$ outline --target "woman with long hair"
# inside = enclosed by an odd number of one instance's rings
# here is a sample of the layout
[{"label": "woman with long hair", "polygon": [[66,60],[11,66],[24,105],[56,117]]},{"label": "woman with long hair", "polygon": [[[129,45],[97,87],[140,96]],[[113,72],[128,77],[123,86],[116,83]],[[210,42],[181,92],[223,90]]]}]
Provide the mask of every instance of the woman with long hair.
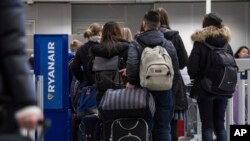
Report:
[{"label": "woman with long hair", "polygon": [[[123,38],[120,26],[118,23],[112,21],[106,23],[103,28],[102,36],[100,44],[92,48],[92,52],[95,57],[98,57],[111,58],[115,56],[119,56],[119,62],[118,66],[119,70],[123,70],[126,68],[126,64],[128,51],[129,42],[123,39]],[[101,99],[105,92],[108,88],[104,88],[100,88],[103,86],[101,85],[107,85],[109,84],[103,84],[103,82],[104,81],[97,81],[100,79],[102,79],[98,77],[96,73],[96,78],[97,80],[96,85],[97,101],[97,105],[99,105],[99,103],[101,100]],[[108,86],[111,86],[109,88],[113,88],[114,89],[115,88],[110,85]],[[123,76],[123,80],[125,81],[125,79]]]},{"label": "woman with long hair", "polygon": [[[159,8],[155,10],[160,16],[160,23],[161,25],[160,30],[164,35],[164,37],[172,42],[176,50],[179,63],[179,69],[182,69],[187,65],[188,57],[186,50],[181,37],[178,31],[174,30],[171,29],[169,23],[169,16],[167,12],[164,8]],[[175,111],[173,120],[171,122],[171,127],[172,141],[178,141],[177,133],[177,120],[184,120],[179,118],[180,117],[184,117],[184,114],[188,107],[187,97],[186,92],[186,87],[184,83],[183,79],[180,75],[177,82],[178,82],[176,86],[172,88],[175,98]]]}]

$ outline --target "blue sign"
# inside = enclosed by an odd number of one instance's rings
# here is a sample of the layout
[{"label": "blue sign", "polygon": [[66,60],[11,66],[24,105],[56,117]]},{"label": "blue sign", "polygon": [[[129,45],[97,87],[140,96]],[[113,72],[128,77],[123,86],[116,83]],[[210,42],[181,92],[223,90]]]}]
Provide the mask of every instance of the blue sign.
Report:
[{"label": "blue sign", "polygon": [[68,78],[67,71],[68,67],[67,63],[68,47],[68,36],[66,35],[35,35],[34,38],[34,42],[35,46],[34,50],[35,64],[35,74],[37,75],[41,75],[43,76],[44,84],[44,109],[63,109],[63,107],[65,107],[68,96],[67,83],[68,85],[67,76]]}]

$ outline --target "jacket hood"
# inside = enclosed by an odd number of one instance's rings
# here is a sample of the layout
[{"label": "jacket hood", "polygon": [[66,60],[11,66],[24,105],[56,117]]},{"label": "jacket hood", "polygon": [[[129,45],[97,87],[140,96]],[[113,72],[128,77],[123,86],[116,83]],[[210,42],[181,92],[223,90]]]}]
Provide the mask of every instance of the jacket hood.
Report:
[{"label": "jacket hood", "polygon": [[144,45],[149,47],[153,47],[157,45],[162,44],[164,40],[164,36],[162,32],[159,30],[149,30],[147,31],[146,31],[140,34],[137,38],[137,41],[138,39],[139,43],[143,43]]},{"label": "jacket hood", "polygon": [[107,58],[111,58],[111,57],[119,55],[119,54],[127,49],[128,49],[129,43],[127,41],[123,40],[118,40],[120,41],[114,42],[115,48],[113,48],[110,52],[109,49],[109,45],[106,43],[101,43],[97,45],[93,46],[92,51],[96,56],[104,57]]},{"label": "jacket hood", "polygon": [[89,41],[96,42],[100,43],[101,40],[101,36],[91,36],[89,39]]},{"label": "jacket hood", "polygon": [[169,28],[162,27],[159,29],[164,35],[164,37],[168,39],[171,38],[176,35],[180,33],[179,32],[174,30],[169,29]]},{"label": "jacket hood", "polygon": [[228,27],[225,26],[221,28],[218,28],[214,26],[210,26],[205,28],[204,28],[195,32],[196,33],[193,33],[191,37],[192,41],[204,42],[209,38],[214,38],[221,37],[226,39],[226,41],[230,41],[231,35],[231,33]]}]

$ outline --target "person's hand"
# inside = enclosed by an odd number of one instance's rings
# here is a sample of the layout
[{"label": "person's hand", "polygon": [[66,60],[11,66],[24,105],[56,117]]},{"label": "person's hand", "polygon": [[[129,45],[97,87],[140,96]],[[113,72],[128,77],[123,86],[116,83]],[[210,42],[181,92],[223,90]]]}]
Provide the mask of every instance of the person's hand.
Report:
[{"label": "person's hand", "polygon": [[131,84],[128,82],[127,81],[126,88],[135,88],[136,86]]},{"label": "person's hand", "polygon": [[127,76],[126,68],[124,69],[119,70],[120,73],[122,73],[122,76]]},{"label": "person's hand", "polygon": [[36,106],[26,106],[28,107],[24,107],[24,108],[19,110],[15,113],[15,117],[17,122],[18,123],[20,128],[25,128],[29,130],[32,130],[36,128],[38,124],[38,121],[42,120],[42,112],[40,108]]},{"label": "person's hand", "polygon": [[17,118],[17,121],[20,127],[23,128],[30,130],[34,130],[38,125],[38,121],[42,119],[42,116],[37,114],[30,114]]}]

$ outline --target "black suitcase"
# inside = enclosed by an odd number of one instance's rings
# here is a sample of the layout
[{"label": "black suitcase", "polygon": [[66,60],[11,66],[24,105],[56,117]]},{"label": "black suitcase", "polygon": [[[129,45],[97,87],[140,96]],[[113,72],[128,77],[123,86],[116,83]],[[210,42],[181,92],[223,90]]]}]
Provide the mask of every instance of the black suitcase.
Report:
[{"label": "black suitcase", "polygon": [[112,141],[148,141],[149,136],[148,131],[148,126],[145,120],[144,119],[136,118],[132,118],[130,119],[118,119],[113,122],[111,128],[111,137]]},{"label": "black suitcase", "polygon": [[81,133],[82,140],[85,141],[98,141],[99,139],[99,133],[97,128],[97,124],[99,124],[99,118],[95,115],[88,115],[84,116],[81,120],[81,122],[79,126],[79,129]]}]

